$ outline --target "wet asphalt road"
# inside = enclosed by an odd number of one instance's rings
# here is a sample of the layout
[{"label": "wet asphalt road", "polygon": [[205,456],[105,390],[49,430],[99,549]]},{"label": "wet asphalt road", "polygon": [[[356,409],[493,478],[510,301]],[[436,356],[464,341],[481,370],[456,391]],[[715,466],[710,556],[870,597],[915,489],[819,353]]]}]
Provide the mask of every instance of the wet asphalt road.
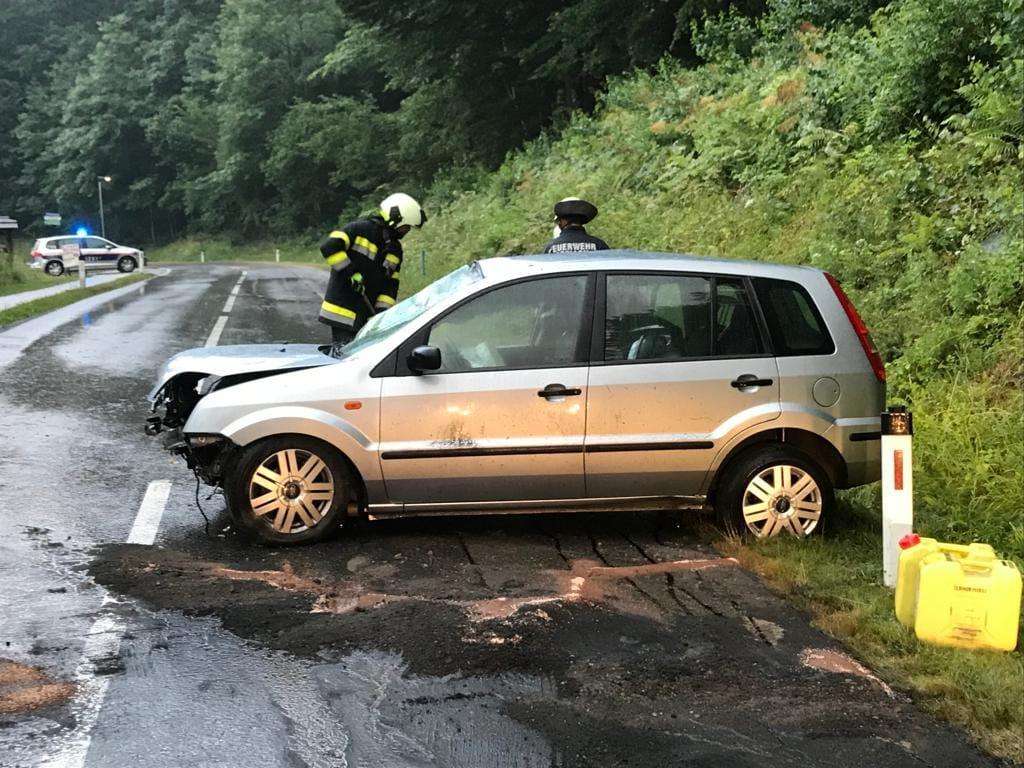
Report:
[{"label": "wet asphalt road", "polygon": [[[904,694],[892,691],[749,574],[713,551],[691,524],[665,515],[545,516],[362,522],[323,545],[287,550],[260,548],[218,531],[227,523],[220,498],[202,499],[213,522],[208,536],[196,509],[194,480],[183,464],[142,434],[146,392],[165,357],[205,342],[243,267],[186,267],[55,328],[0,370],[0,700],[0,766],[449,766],[463,768],[558,766],[994,766],[957,732],[917,712]],[[325,339],[313,316],[326,275],[314,269],[249,265],[220,343]],[[124,544],[148,485],[157,479],[171,482],[154,546]]]}]

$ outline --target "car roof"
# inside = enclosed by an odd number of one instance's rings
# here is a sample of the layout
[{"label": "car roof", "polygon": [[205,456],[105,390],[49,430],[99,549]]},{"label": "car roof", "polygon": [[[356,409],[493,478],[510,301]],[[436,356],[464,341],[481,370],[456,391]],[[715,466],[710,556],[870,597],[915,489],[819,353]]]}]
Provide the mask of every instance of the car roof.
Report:
[{"label": "car roof", "polygon": [[808,272],[820,273],[821,270],[805,266],[774,264],[766,262],[702,257],[686,254],[647,252],[623,249],[613,249],[602,251],[496,257],[480,260],[481,269],[488,279],[504,280],[537,274],[577,271],[655,271],[710,272],[748,276],[759,276],[795,280],[807,277]]}]

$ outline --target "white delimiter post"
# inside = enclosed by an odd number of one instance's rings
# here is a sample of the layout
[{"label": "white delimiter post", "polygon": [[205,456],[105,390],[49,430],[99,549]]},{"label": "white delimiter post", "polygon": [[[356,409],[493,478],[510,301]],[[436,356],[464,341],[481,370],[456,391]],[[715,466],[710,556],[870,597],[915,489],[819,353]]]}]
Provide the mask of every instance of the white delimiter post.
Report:
[{"label": "white delimiter post", "polygon": [[904,406],[891,406],[881,416],[882,491],[883,543],[883,583],[889,587],[895,587],[900,549],[898,543],[901,538],[913,530],[912,415]]},{"label": "white delimiter post", "polygon": [[275,249],[275,262],[280,262],[280,251],[279,249]]}]

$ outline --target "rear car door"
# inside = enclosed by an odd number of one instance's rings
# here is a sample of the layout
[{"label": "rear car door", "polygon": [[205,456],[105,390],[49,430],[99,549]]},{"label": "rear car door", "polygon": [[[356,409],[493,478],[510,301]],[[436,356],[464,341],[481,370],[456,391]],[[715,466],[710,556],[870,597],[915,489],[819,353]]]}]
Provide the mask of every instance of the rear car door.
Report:
[{"label": "rear car door", "polygon": [[[581,498],[584,494],[583,442],[585,429],[589,343],[594,285],[593,277],[583,273],[530,279],[491,288],[463,302],[413,336],[399,351],[398,375],[385,378],[382,388],[380,460],[388,494],[392,503],[446,503]],[[417,375],[403,369],[407,353],[422,343],[440,349],[442,369]]]},{"label": "rear car door", "polygon": [[764,338],[747,279],[733,276],[664,272],[660,273],[609,273],[599,280],[588,403],[586,450],[587,495],[593,497],[697,495],[718,447],[738,431],[780,416],[778,370]]}]

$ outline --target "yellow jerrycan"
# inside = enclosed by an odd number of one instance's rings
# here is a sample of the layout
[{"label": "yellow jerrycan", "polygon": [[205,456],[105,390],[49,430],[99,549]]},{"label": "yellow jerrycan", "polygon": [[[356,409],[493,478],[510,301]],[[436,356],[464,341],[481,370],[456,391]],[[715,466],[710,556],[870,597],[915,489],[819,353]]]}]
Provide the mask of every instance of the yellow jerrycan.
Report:
[{"label": "yellow jerrycan", "polygon": [[977,543],[966,545],[948,544],[910,534],[902,539],[896,595],[897,618],[908,627],[913,627],[918,638],[934,644],[967,648],[986,648],[1009,651],[1016,647],[1020,613],[1022,581],[1019,571],[1013,563],[1000,560],[989,545]]}]

